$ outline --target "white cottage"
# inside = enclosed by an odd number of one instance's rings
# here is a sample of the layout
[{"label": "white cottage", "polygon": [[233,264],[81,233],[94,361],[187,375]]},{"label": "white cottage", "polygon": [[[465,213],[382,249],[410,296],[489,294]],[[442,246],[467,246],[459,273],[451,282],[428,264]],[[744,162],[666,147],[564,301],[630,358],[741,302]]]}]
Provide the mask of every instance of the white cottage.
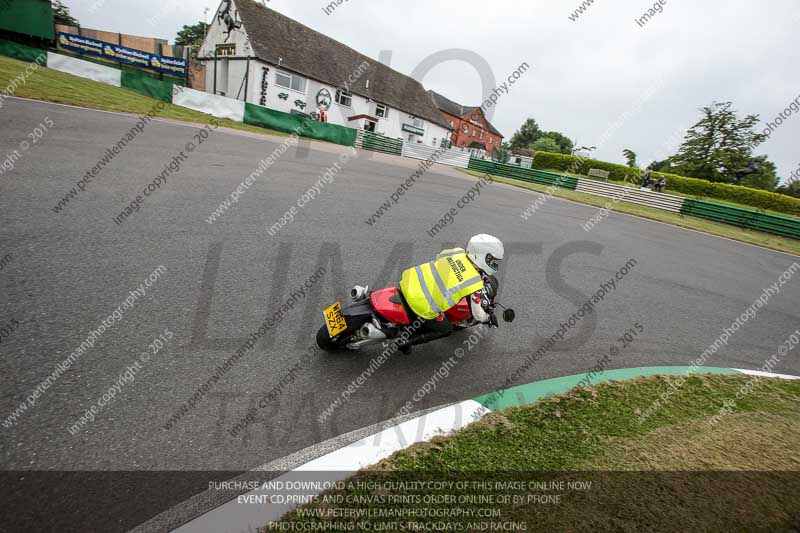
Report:
[{"label": "white cottage", "polygon": [[374,132],[391,138],[437,146],[450,139],[452,129],[419,82],[391,68],[252,0],[223,0],[212,22],[198,56],[206,65],[206,91],[289,113],[317,116],[324,110],[330,123]]}]

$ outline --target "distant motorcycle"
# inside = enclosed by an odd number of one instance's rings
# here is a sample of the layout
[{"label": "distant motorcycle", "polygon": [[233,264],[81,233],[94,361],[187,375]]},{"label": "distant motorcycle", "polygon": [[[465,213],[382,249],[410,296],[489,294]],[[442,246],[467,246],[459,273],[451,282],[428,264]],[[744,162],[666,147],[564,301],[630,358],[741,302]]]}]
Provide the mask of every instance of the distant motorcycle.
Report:
[{"label": "distant motorcycle", "polygon": [[[330,352],[348,349],[356,350],[369,346],[399,339],[406,327],[411,325],[416,316],[405,301],[404,297],[397,287],[390,287],[370,292],[369,287],[355,286],[350,292],[351,303],[344,307],[338,301],[324,311],[326,324],[321,327],[316,336],[316,342],[321,349]],[[468,297],[464,297],[444,314],[453,325],[455,330],[466,329],[480,324],[472,318]],[[513,322],[515,315],[514,309],[505,309],[502,315],[504,322]],[[484,307],[490,315],[494,316],[494,308],[500,304],[491,299]]]}]

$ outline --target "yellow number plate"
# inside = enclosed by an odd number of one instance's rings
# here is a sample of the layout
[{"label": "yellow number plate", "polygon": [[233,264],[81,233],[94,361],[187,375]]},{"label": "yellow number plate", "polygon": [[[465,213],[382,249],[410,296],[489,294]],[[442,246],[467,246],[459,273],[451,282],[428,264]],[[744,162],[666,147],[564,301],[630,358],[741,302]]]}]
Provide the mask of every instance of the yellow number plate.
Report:
[{"label": "yellow number plate", "polygon": [[324,314],[328,331],[331,338],[335,337],[347,329],[347,324],[342,314],[341,303],[337,301],[336,303],[324,311]]}]

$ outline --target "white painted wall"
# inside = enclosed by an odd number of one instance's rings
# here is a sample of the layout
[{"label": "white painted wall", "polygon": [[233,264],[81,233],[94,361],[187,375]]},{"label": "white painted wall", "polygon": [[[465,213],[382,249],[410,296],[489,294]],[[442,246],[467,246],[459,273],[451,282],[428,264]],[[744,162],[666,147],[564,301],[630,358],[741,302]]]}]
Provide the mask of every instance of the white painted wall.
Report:
[{"label": "white painted wall", "polygon": [[[230,32],[229,37],[224,33],[228,30],[223,23],[219,21],[216,12],[205,40],[198,52],[198,58],[210,58],[206,62],[206,91],[214,93],[215,63],[213,59],[217,44],[236,44],[235,57],[252,57],[254,52],[244,27]],[[217,84],[217,94],[224,92],[225,96],[236,98],[245,75],[247,61],[243,59],[227,59],[221,56],[217,61],[216,70]],[[239,20],[236,5],[233,1],[231,13],[235,20]],[[242,94],[238,95],[240,100],[246,100],[246,95]],[[227,67],[227,76],[223,75]],[[249,93],[251,88],[247,87]]]}]

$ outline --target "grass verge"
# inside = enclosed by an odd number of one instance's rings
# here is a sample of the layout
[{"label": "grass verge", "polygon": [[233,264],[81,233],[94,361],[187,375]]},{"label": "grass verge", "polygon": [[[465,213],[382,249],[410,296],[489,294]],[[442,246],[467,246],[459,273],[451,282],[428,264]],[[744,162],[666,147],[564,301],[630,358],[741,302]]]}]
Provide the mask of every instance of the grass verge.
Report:
[{"label": "grass verge", "polygon": [[[800,521],[800,382],[740,375],[695,375],[688,377],[665,405],[643,420],[639,416],[682,378],[659,376],[607,383],[546,398],[531,405],[493,412],[450,436],[436,438],[398,452],[320,496],[317,501],[293,511],[267,530],[280,530],[286,522],[294,531],[338,521],[337,530],[386,530],[406,509],[402,523],[416,522],[420,527],[406,530],[443,530],[432,525],[442,521],[450,531],[491,530],[516,530],[565,531],[791,531]],[[711,423],[726,401],[736,399],[734,412]],[[428,485],[420,490],[406,482],[444,481],[445,486]],[[753,381],[756,385],[749,394],[736,395]],[[353,515],[329,513],[331,509],[349,509]],[[479,522],[501,525],[481,527]],[[527,485],[510,484],[525,480]]]},{"label": "grass verge", "polygon": [[[42,67],[28,77],[25,84],[18,86],[13,96],[90,108],[94,109],[142,115],[150,111],[160,101],[130,90],[116,87]],[[157,117],[201,124],[208,124],[210,116],[193,110],[170,104],[166,104]],[[9,57],[0,56],[0,87],[7,87],[12,80],[22,74],[29,64]],[[218,119],[221,126],[242,131],[288,137],[285,133],[249,125],[225,119]]]},{"label": "grass verge", "polygon": [[[800,255],[800,241],[793,239],[746,229],[671,212],[619,200],[613,207],[613,211],[638,216],[645,218],[707,233],[796,255]],[[546,194],[551,192],[555,197],[562,198],[597,207],[605,207],[612,199],[561,188],[551,191],[549,186],[526,182],[503,177],[491,176],[492,180]],[[470,170],[458,169],[475,177],[482,177],[486,174]]]}]

